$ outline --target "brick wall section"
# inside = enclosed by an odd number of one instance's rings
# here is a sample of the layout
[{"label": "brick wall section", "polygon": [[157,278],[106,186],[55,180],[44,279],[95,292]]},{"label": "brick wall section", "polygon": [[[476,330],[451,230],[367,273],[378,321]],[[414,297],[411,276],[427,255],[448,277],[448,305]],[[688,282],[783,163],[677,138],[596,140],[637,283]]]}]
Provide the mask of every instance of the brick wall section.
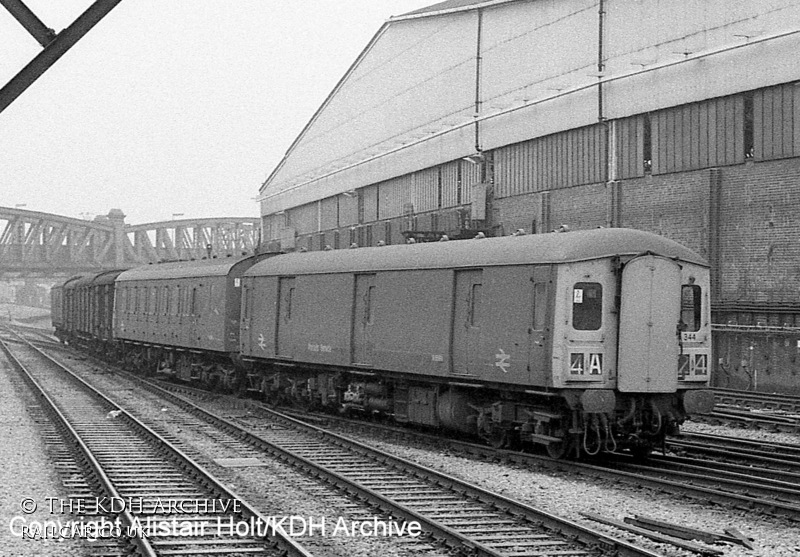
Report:
[{"label": "brick wall section", "polygon": [[650,176],[622,181],[621,190],[621,226],[649,231],[674,240],[696,251],[704,257],[708,257],[709,170],[703,170],[676,174]]},{"label": "brick wall section", "polygon": [[588,229],[608,225],[609,197],[608,188],[605,183],[601,183],[554,190],[550,191],[550,213],[549,218],[552,229],[563,224],[568,225],[570,229]]},{"label": "brick wall section", "polygon": [[531,194],[521,195],[494,200],[493,223],[502,225],[502,229],[506,235],[511,233],[522,227],[528,234],[532,231],[534,221],[536,225],[537,232],[541,232],[541,202],[539,194],[533,193]]},{"label": "brick wall section", "polygon": [[543,218],[541,194],[535,193],[503,198],[494,200],[494,222],[506,235],[522,227],[529,233],[535,228],[537,233],[548,232],[564,223],[574,230],[594,228],[601,226],[608,226],[611,213],[611,199],[610,186],[604,183],[600,183],[553,190],[549,191],[550,203],[549,218]]},{"label": "brick wall section", "polygon": [[722,300],[744,300],[750,302],[781,302],[797,304],[800,300],[800,191],[800,159],[795,159],[750,163],[722,169],[721,228],[721,258]]}]

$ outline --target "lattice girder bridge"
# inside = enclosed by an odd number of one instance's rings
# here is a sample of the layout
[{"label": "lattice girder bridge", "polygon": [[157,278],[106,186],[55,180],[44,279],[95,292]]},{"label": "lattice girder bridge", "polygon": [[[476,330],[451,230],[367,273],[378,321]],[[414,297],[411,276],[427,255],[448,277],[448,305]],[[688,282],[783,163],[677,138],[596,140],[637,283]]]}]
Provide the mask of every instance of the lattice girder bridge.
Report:
[{"label": "lattice girder bridge", "polygon": [[61,275],[128,267],[169,260],[185,260],[253,254],[259,242],[259,218],[213,218],[176,220],[137,225],[125,225],[123,213],[116,208],[107,215],[90,221],[15,208],[0,207],[0,276],[9,277]]}]

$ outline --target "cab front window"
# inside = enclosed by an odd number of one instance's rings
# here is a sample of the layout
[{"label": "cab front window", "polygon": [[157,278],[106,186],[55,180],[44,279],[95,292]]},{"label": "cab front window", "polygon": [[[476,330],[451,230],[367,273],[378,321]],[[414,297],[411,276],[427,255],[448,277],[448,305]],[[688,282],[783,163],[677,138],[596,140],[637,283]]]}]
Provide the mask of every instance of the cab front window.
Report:
[{"label": "cab front window", "polygon": [[573,289],[572,296],[573,307],[572,314],[572,325],[575,330],[599,330],[602,323],[602,285],[598,283],[581,282],[575,284]]},{"label": "cab front window", "polygon": [[681,319],[680,326],[682,331],[691,332],[699,331],[701,324],[701,287],[698,285],[683,285],[681,292]]}]

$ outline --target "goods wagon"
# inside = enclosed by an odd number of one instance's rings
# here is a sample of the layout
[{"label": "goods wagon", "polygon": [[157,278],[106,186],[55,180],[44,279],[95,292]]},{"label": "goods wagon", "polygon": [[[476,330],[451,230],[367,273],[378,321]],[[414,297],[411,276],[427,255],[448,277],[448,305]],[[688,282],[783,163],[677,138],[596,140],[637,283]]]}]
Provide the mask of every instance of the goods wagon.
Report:
[{"label": "goods wagon", "polygon": [[123,272],[116,279],[116,299],[114,313],[114,337],[118,342],[119,358],[133,368],[154,372],[172,373],[185,380],[202,380],[209,384],[222,384],[229,387],[233,385],[235,356],[239,345],[240,285],[242,273],[258,260],[254,257],[247,257],[164,263],[145,266]]},{"label": "goods wagon", "polygon": [[[123,270],[111,270],[98,273],[74,277],[59,286],[53,288],[51,296],[53,311],[53,322],[57,335],[62,340],[81,344],[100,353],[109,348],[112,341],[112,325],[115,279]],[[65,322],[69,324],[68,330],[65,327]]]},{"label": "goods wagon", "polygon": [[709,410],[714,401],[709,390],[710,313],[708,265],[700,256],[676,242],[642,231],[623,229],[594,230],[489,239],[289,254],[258,263],[244,273],[240,346],[251,383],[271,396],[352,411],[389,414],[400,421],[478,434],[497,446],[523,442],[545,445],[551,456],[625,448],[644,454],[676,430],[690,413]]}]

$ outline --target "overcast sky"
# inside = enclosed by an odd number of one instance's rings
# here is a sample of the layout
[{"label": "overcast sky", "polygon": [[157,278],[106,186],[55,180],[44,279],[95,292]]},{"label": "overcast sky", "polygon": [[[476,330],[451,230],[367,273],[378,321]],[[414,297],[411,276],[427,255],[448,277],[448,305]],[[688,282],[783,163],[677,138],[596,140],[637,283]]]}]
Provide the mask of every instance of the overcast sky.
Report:
[{"label": "overcast sky", "polygon": [[[340,78],[386,19],[432,4],[433,0],[123,0],[119,5],[0,115],[0,205],[84,218],[107,214],[111,208],[121,208],[129,225],[185,217],[260,216],[255,198],[261,184]],[[0,6],[0,84],[5,84],[39,52],[42,47]],[[91,0],[24,0],[46,25],[60,32],[91,4]]]}]

